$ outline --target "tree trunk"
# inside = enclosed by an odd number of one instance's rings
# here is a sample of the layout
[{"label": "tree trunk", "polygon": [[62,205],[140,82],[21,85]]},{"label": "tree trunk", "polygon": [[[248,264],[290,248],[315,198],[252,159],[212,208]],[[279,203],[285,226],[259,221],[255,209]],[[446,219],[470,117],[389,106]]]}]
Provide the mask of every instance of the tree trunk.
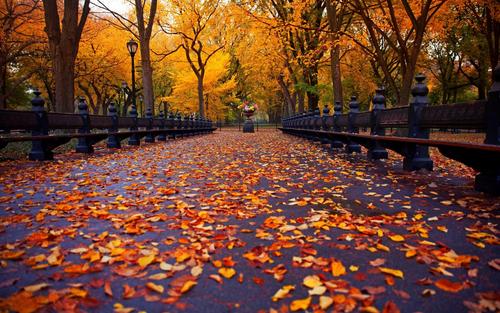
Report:
[{"label": "tree trunk", "polygon": [[74,74],[75,58],[68,53],[63,53],[64,48],[56,48],[57,50],[53,59],[53,69],[55,81],[55,105],[56,111],[61,112],[71,113],[75,111],[74,104]]},{"label": "tree trunk", "polygon": [[490,65],[492,70],[491,73],[491,81],[494,81],[494,70],[500,60],[500,22],[492,16],[490,8],[487,5],[486,10],[486,37],[487,41],[490,60]]},{"label": "tree trunk", "polygon": [[[0,86],[1,90],[0,91],[0,109],[6,109],[7,107],[7,67],[5,62],[1,61],[0,60],[0,64],[2,64],[2,68],[0,70],[1,71],[0,76]],[[1,59],[3,57],[1,56],[0,56]]]},{"label": "tree trunk", "polygon": [[343,102],[343,97],[342,80],[340,64],[340,45],[335,45],[331,51],[331,71],[333,88],[334,98],[334,103],[338,101],[342,104]]},{"label": "tree trunk", "polygon": [[411,70],[407,69],[407,70],[404,74],[402,84],[397,101],[399,107],[400,106],[405,106],[409,105],[410,97],[411,93],[411,89],[413,81],[414,68]]},{"label": "tree trunk", "polygon": [[338,101],[343,105],[343,97],[342,80],[340,64],[340,46],[337,42],[339,39],[338,33],[342,25],[342,12],[339,17],[337,13],[337,8],[333,6],[331,0],[326,0],[326,6],[328,19],[331,36],[331,40],[334,44],[330,51],[331,55],[330,61],[334,100],[334,104]]},{"label": "tree trunk", "polygon": [[[64,9],[60,11],[58,1],[54,0],[43,0],[45,23],[45,31],[48,37],[56,88],[55,95],[55,104],[57,111],[64,112],[74,112],[74,74],[75,60],[78,53],[78,49],[81,36],[90,8],[89,9],[90,0],[85,0],[82,8],[82,12],[79,19],[79,1],[73,0],[64,0],[63,5]],[[59,16],[62,11],[63,17],[61,21]]]},{"label": "tree trunk", "polygon": [[198,76],[198,84],[197,89],[198,93],[199,111],[199,113],[201,117],[205,117],[204,95],[203,92],[203,76],[199,75],[201,76]]},{"label": "tree trunk", "polygon": [[305,95],[303,91],[300,91],[296,92],[297,96],[298,106],[297,110],[299,113],[303,113],[305,109]]},{"label": "tree trunk", "polygon": [[141,43],[141,57],[142,73],[143,91],[143,95],[144,103],[146,108],[151,108],[153,115],[155,114],[154,100],[153,87],[153,70],[151,65],[149,41]]},{"label": "tree trunk", "polygon": [[279,75],[281,76],[278,76],[278,82],[282,90],[283,95],[287,106],[287,114],[292,114],[294,104],[291,96],[289,90],[284,81],[283,76]]},{"label": "tree trunk", "polygon": [[[308,105],[308,109],[313,111],[319,108],[319,97],[318,90],[313,90],[315,91],[308,91],[307,93]],[[318,85],[318,73],[317,66],[312,66],[314,67],[309,68],[307,72],[309,86],[312,86],[317,87]]]}]

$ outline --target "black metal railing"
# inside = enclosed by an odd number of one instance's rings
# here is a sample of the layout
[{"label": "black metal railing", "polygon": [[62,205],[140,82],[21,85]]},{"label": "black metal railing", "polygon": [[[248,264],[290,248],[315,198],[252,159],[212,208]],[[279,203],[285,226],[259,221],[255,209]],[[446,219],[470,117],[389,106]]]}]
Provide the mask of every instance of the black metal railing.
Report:
[{"label": "black metal railing", "polygon": [[[500,196],[500,65],[494,71],[495,81],[488,94],[488,100],[436,106],[429,106],[428,89],[424,82],[424,75],[416,75],[416,83],[412,91],[412,100],[410,106],[386,109],[384,91],[383,87],[378,89],[372,101],[372,111],[359,112],[359,104],[354,95],[351,99],[348,112],[343,114],[340,102],[335,103],[333,113],[325,106],[321,116],[319,110],[306,112],[283,119],[281,130],[284,132],[327,144],[336,149],[345,147],[347,153],[361,152],[361,146],[367,147],[367,157],[372,160],[388,158],[387,148],[403,156],[403,169],[410,171],[424,169],[432,170],[433,162],[429,155],[429,147],[437,147],[443,155],[473,168],[479,172],[475,180],[475,189]],[[474,130],[486,133],[484,144],[480,144],[429,139],[430,129],[461,129]],[[389,128],[398,128],[407,136],[388,136],[385,131]],[[360,133],[360,128],[369,129],[369,134]]]},{"label": "black metal railing", "polygon": [[[107,116],[89,114],[87,105],[84,98],[80,98],[77,114],[59,113],[47,113],[44,107],[45,102],[40,96],[40,92],[35,91],[35,97],[31,100],[32,111],[0,110],[0,132],[4,134],[0,138],[0,149],[6,147],[8,143],[14,142],[31,141],[32,145],[29,155],[30,160],[53,160],[53,149],[68,142],[74,138],[78,139],[75,152],[90,153],[94,151],[93,145],[107,138],[107,148],[120,148],[123,140],[128,138],[128,145],[139,145],[143,137],[145,142],[166,141],[168,137],[173,138],[211,133],[216,130],[211,120],[194,116],[160,112],[159,117],[154,117],[150,109],[148,109],[144,118],[139,118],[135,106],[132,106],[128,117],[119,117],[114,104],[110,103]],[[58,130],[63,130],[64,134],[54,134]],[[31,135],[24,135],[30,131]]]}]

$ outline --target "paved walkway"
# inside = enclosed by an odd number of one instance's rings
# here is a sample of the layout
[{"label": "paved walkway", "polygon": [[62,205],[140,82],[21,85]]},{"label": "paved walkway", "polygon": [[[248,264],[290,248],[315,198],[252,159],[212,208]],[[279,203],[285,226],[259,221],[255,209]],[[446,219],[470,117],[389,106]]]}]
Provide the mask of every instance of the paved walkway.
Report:
[{"label": "paved walkway", "polygon": [[9,161],[0,164],[0,308],[14,311],[169,312],[283,312],[291,311],[436,312],[499,311],[500,269],[497,228],[500,201],[472,191],[473,172],[436,156],[437,170],[431,173],[406,173],[401,171],[401,160],[397,158],[384,162],[370,163],[361,155],[333,154],[322,146],[270,130],[252,134],[225,131],[205,136],[127,148],[115,153],[103,149],[88,157],[72,153],[58,156],[58,162]]}]

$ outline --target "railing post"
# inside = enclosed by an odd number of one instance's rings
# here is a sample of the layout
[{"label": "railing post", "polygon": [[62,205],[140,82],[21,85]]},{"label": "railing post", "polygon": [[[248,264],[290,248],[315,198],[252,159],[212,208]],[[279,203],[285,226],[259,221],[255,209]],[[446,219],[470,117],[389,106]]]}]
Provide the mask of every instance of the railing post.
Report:
[{"label": "railing post", "polygon": [[[78,131],[79,134],[90,134],[90,119],[88,110],[88,106],[83,96],[79,98],[78,110],[79,108],[79,114],[82,120],[82,127]],[[81,153],[93,153],[94,151],[92,144],[89,137],[79,137],[78,142],[76,146],[76,152]]]},{"label": "railing post", "polygon": [[[385,102],[386,100],[384,94],[385,91],[383,87],[381,87],[376,90],[376,93],[372,100],[373,106],[371,113],[371,130],[370,134],[378,136],[385,136],[385,129],[380,126],[380,116],[381,112],[385,109]],[[379,159],[388,159],[388,153],[386,149],[376,140],[374,140],[371,145],[367,152],[368,159],[378,160]]]},{"label": "railing post", "polygon": [[[320,130],[321,128],[322,121],[319,108],[316,108],[313,113],[312,119],[312,123],[311,128],[314,130]],[[321,142],[321,137],[319,136],[313,136],[313,141],[317,142]]]},{"label": "railing post", "polygon": [[176,123],[175,121],[176,129],[180,132],[176,135],[179,137],[183,137],[183,135],[181,131],[180,131],[182,128],[182,120],[180,112],[177,112],[176,117]]},{"label": "railing post", "polygon": [[[421,128],[421,114],[424,107],[428,106],[429,100],[427,96],[429,91],[427,87],[423,82],[426,78],[423,74],[418,74],[415,78],[417,82],[415,86],[412,90],[413,99],[410,103],[408,115],[408,138],[418,138],[429,139],[429,129]],[[403,162],[403,166],[404,170],[410,171],[422,169],[432,170],[433,166],[433,162],[429,156],[429,150],[428,146],[422,146],[414,144],[406,144],[405,155]]]},{"label": "railing post", "polygon": [[[151,108],[147,108],[145,116],[148,120],[148,125],[146,128],[146,130],[152,130],[153,128],[153,116]],[[152,132],[148,132],[145,137],[145,142],[150,143],[154,143],[155,141],[155,137],[153,133]]]},{"label": "railing post", "polygon": [[[323,110],[322,123],[321,127],[323,131],[327,131],[329,130],[329,126],[327,124],[327,120],[329,115],[329,111],[328,104],[325,104]],[[329,144],[330,142],[330,141],[327,137],[323,137],[321,140],[321,143],[324,144]]]},{"label": "railing post", "polygon": [[117,133],[118,131],[118,115],[114,102],[110,102],[109,106],[108,107],[108,116],[110,117],[112,125],[111,126],[108,130],[109,135],[108,136],[107,143],[107,147],[110,148],[121,148],[121,144],[120,141],[116,135],[111,133]]},{"label": "railing post", "polygon": [[[339,118],[342,114],[342,105],[340,101],[336,101],[334,106],[333,119],[333,124],[332,131],[335,132],[341,132],[342,130],[340,126],[338,124],[338,120]],[[336,139],[334,139],[331,143],[331,148],[342,148],[344,144],[340,141]]]},{"label": "railing post", "polygon": [[[160,111],[159,116],[160,125],[158,127],[159,130],[164,131],[166,122],[165,119],[165,115],[163,111]],[[167,140],[166,133],[161,131],[157,137],[158,142],[159,141],[165,141]]]},{"label": "railing post", "polygon": [[[494,70],[493,74],[494,81],[488,93],[488,100],[485,112],[487,126],[484,144],[500,145],[500,63]],[[482,171],[475,177],[475,188],[476,190],[498,195],[500,192],[500,168],[499,164],[500,160],[496,160],[496,164],[490,164],[489,168]]]},{"label": "railing post", "polygon": [[[131,126],[129,130],[132,131],[137,131],[138,129],[138,114],[136,106],[133,103],[130,110],[129,115],[133,120],[133,125]],[[129,145],[139,146],[140,144],[140,138],[139,134],[132,134],[129,139],[128,142]]]},{"label": "railing post", "polygon": [[[45,101],[40,97],[41,93],[39,90],[35,90],[34,93],[35,97],[31,101],[32,106],[32,110],[35,114],[37,122],[37,128],[32,131],[32,136],[44,136],[48,135],[48,117],[44,107]],[[53,160],[53,153],[46,143],[45,141],[32,141],[32,146],[29,155],[29,159],[32,160],[42,161],[45,160]]]},{"label": "railing post", "polygon": [[[175,121],[173,112],[167,112],[168,117],[167,122],[167,128],[171,130],[174,130],[175,128]],[[175,133],[172,132],[170,136],[170,138],[175,139]]]},{"label": "railing post", "polygon": [[[349,104],[348,123],[348,127],[347,131],[352,134],[356,134],[359,133],[359,129],[355,124],[355,120],[356,116],[359,112],[359,103],[357,100],[356,96],[352,96],[350,101]],[[351,153],[355,152],[360,153],[361,151],[361,146],[353,141],[354,140],[349,139],[349,141],[346,147],[346,151],[347,153]]]}]

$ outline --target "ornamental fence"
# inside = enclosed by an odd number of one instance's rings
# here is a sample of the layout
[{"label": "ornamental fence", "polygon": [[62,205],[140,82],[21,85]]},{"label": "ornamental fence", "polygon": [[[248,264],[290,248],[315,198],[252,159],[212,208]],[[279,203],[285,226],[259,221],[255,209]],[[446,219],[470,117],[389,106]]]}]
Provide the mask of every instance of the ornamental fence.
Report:
[{"label": "ornamental fence", "polygon": [[77,114],[67,113],[48,113],[44,107],[45,102],[40,96],[40,92],[35,91],[35,96],[31,101],[32,111],[6,110],[0,110],[0,149],[5,148],[9,143],[31,141],[31,149],[28,156],[30,160],[53,160],[53,149],[67,143],[74,138],[78,139],[76,146],[76,152],[83,153],[93,153],[95,144],[106,139],[107,148],[121,148],[121,141],[128,138],[128,145],[139,146],[142,138],[147,144],[157,141],[165,141],[169,138],[174,138],[212,133],[215,129],[211,120],[194,116],[160,112],[159,117],[154,117],[150,109],[148,109],[144,118],[139,118],[136,107],[132,105],[128,117],[119,117],[113,102],[108,107],[108,115],[90,115],[87,104],[82,96],[79,101]]},{"label": "ornamental fence", "polygon": [[[350,99],[348,112],[343,114],[341,103],[336,102],[331,116],[329,108],[325,106],[321,116],[319,110],[306,112],[283,119],[281,130],[286,133],[302,137],[329,145],[334,149],[345,148],[347,153],[361,152],[361,145],[367,149],[367,156],[370,160],[387,159],[389,149],[403,156],[403,169],[409,171],[423,169],[432,170],[433,162],[429,155],[429,147],[436,147],[445,157],[455,160],[475,169],[478,173],[475,178],[475,190],[500,196],[500,64],[494,71],[494,82],[488,94],[488,100],[433,106],[429,106],[428,89],[424,82],[426,76],[416,75],[416,83],[412,91],[413,98],[409,106],[385,109],[384,88],[377,89],[372,101],[372,111],[360,112],[355,95]],[[483,144],[428,139],[431,129],[460,129],[486,133]],[[396,129],[396,136],[385,134],[388,128]],[[360,129],[367,129],[369,133],[360,133]]]}]

